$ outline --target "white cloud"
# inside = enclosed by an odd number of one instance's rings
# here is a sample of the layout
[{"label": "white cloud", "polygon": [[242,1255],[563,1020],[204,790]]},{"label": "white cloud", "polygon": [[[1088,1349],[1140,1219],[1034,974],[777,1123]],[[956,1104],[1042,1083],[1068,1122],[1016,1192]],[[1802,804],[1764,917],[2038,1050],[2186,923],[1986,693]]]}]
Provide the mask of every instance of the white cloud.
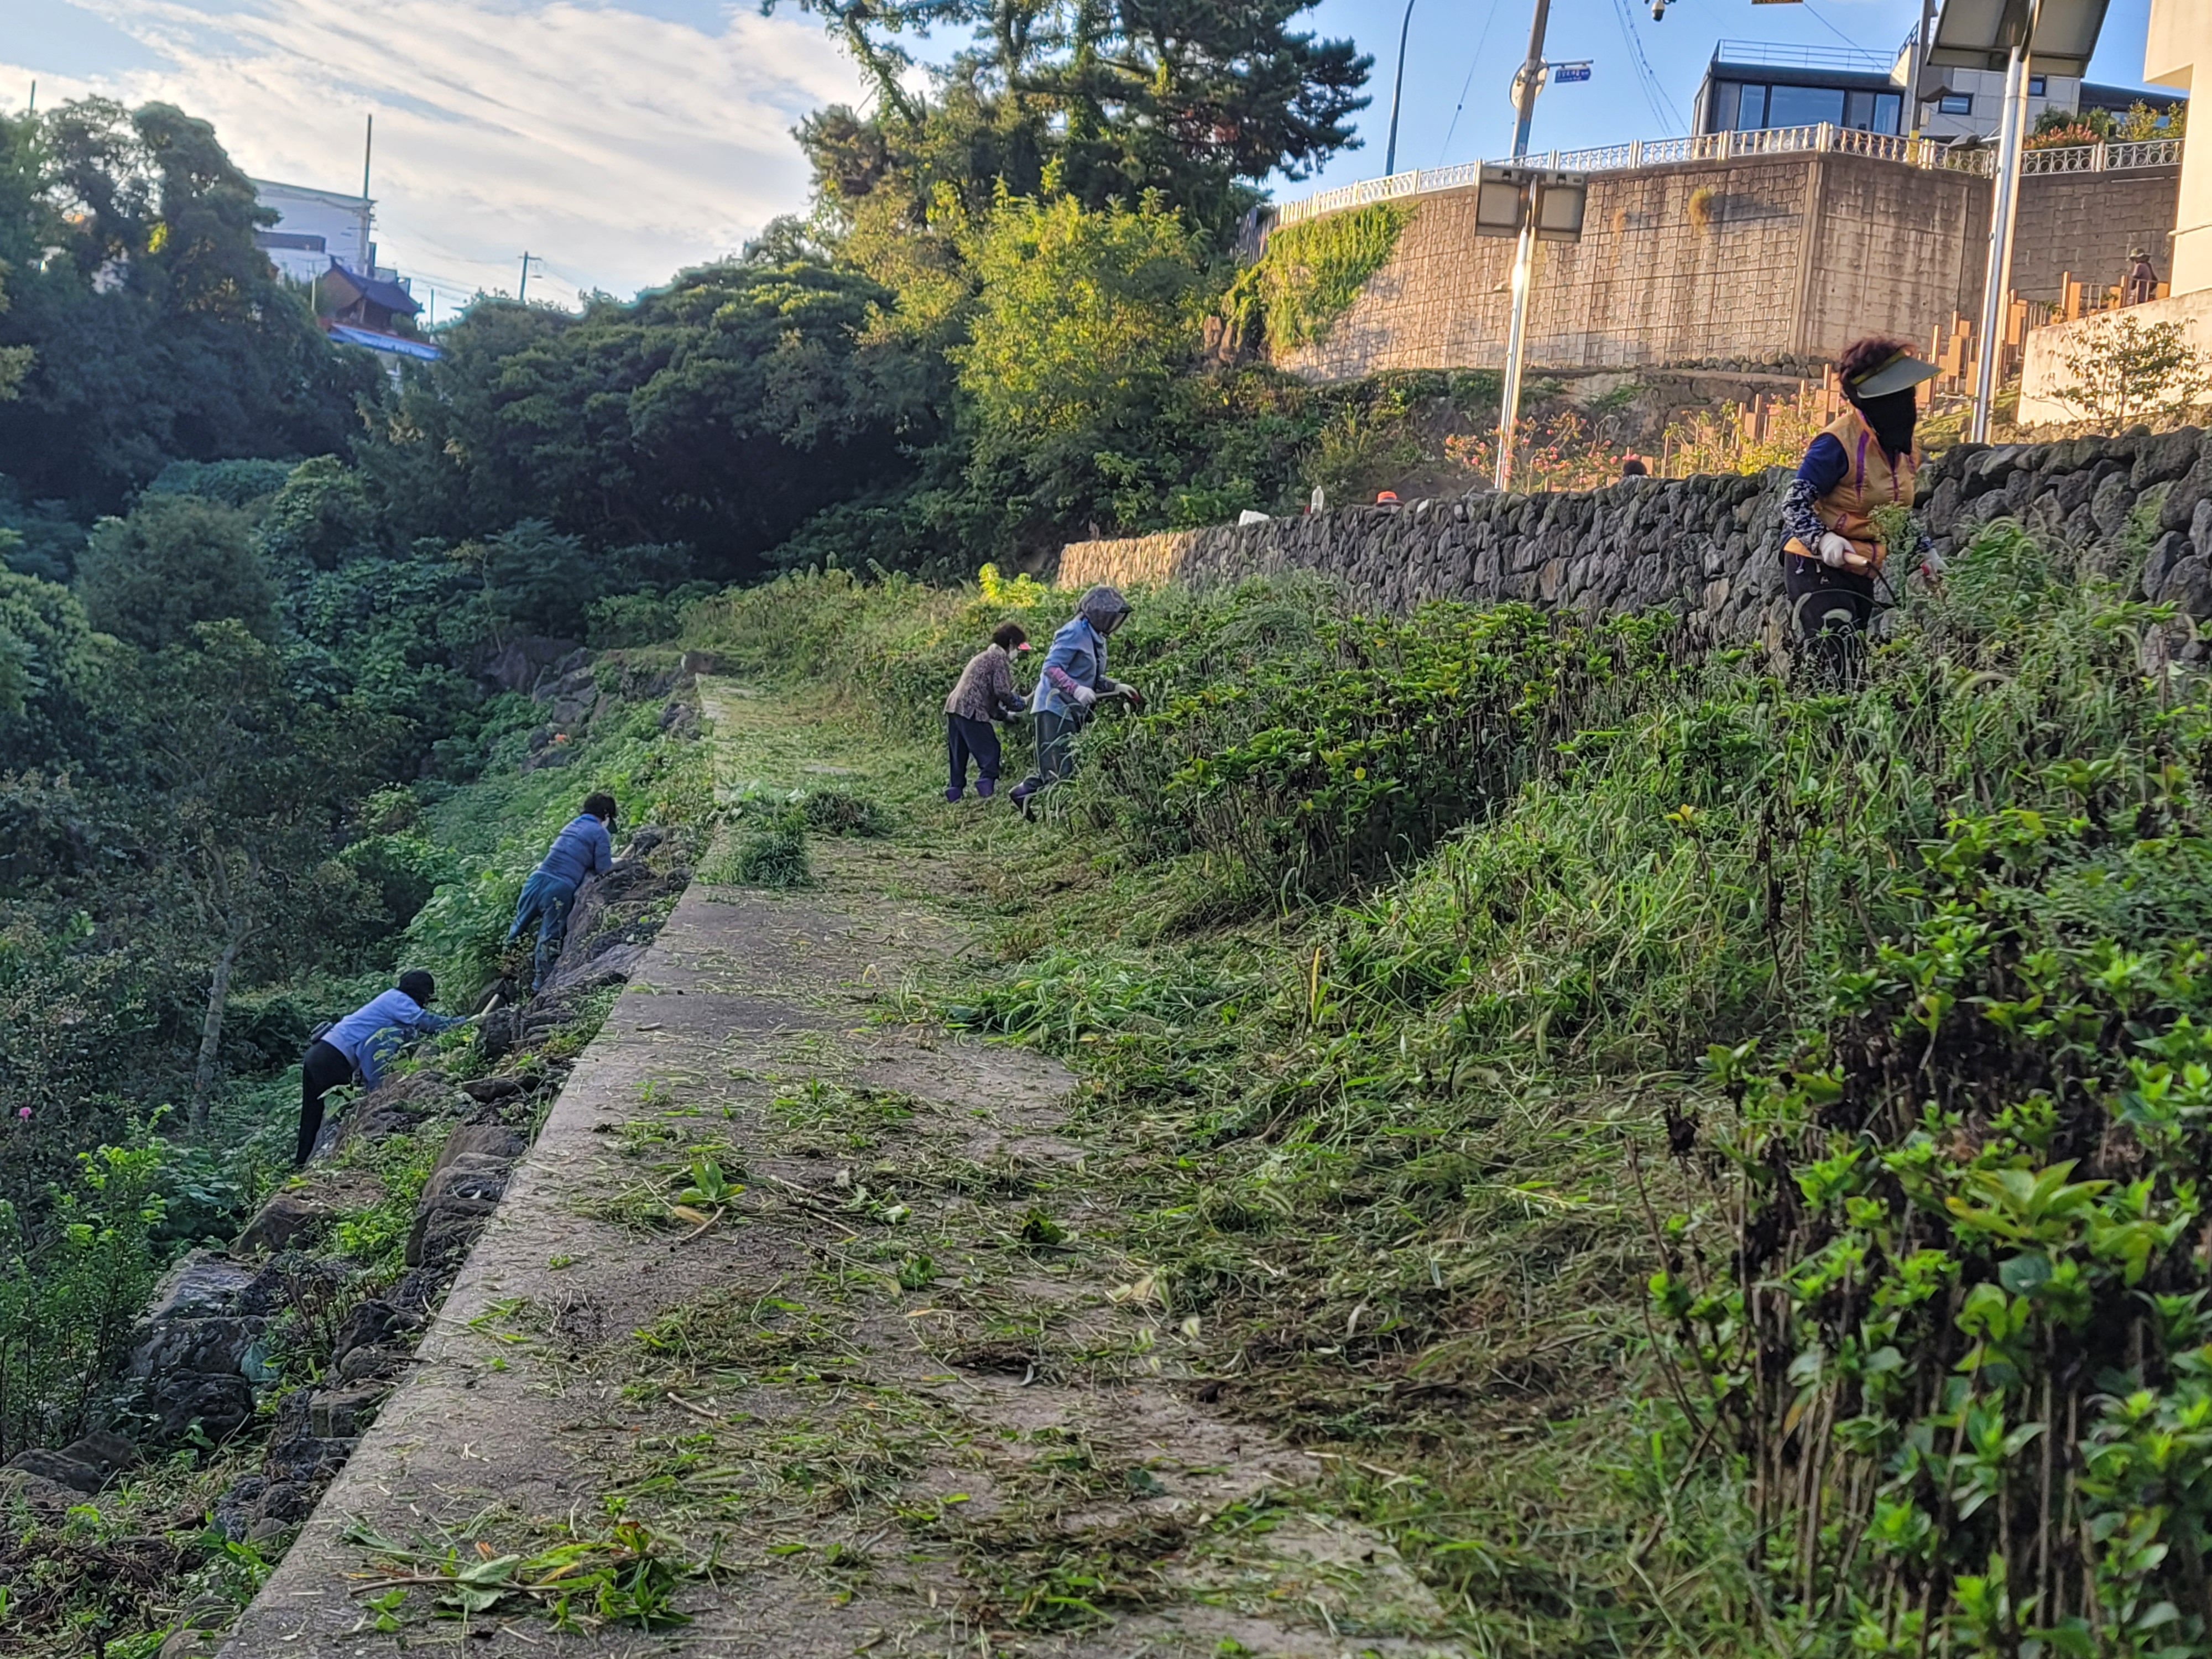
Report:
[{"label": "white cloud", "polygon": [[75,0],[135,41],[156,65],[94,80],[55,76],[34,64],[0,65],[0,76],[40,76],[40,102],[95,92],[133,103],[162,98],[212,122],[231,155],[249,174],[328,189],[358,190],[364,115],[376,117],[373,177],[381,261],[434,283],[448,306],[477,289],[513,290],[522,250],[544,256],[548,298],[595,286],[622,294],[663,281],[679,267],[732,252],[772,216],[804,206],[806,169],[788,131],[807,110],[861,94],[855,72],[813,21],[732,3],[703,27],[572,0],[254,0],[220,15],[176,0]]}]

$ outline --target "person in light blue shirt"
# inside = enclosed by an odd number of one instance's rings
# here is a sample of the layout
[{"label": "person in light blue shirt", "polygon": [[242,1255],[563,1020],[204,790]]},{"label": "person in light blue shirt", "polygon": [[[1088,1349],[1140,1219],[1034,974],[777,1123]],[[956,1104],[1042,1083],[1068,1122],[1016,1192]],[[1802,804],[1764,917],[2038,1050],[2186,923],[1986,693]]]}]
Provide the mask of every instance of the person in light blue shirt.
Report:
[{"label": "person in light blue shirt", "polygon": [[1086,591],[1079,601],[1077,615],[1054,634],[1032,698],[1037,764],[1036,772],[1016,787],[1011,798],[1027,812],[1030,798],[1050,783],[1066,777],[1073,769],[1069,746],[1074,732],[1090,718],[1100,696],[1123,696],[1137,708],[1143,705],[1136,689],[1106,674],[1107,640],[1129,616],[1132,608],[1117,589],[1100,584]]},{"label": "person in light blue shirt", "polygon": [[359,1077],[369,1089],[379,1085],[389,1064],[409,1041],[469,1023],[428,1012],[437,993],[432,975],[419,969],[401,974],[396,985],[323,1030],[311,1043],[302,1060],[303,1096],[295,1164],[303,1167],[313,1151],[324,1119],[324,1097],[329,1090]]},{"label": "person in light blue shirt", "polygon": [[613,862],[611,829],[617,814],[617,804],[611,794],[598,792],[585,799],[582,811],[558,833],[549,851],[524,885],[506,942],[511,947],[533,925],[537,930],[532,993],[541,988],[564,939],[568,917],[581,884],[588,876],[609,871]]}]

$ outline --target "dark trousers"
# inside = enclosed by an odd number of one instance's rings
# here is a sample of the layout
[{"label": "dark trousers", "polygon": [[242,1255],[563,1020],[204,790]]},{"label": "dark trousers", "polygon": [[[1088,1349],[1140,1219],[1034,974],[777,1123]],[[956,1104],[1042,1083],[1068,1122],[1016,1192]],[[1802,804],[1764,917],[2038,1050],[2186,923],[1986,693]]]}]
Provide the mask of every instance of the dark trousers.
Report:
[{"label": "dark trousers", "polygon": [[965,790],[970,757],[976,763],[979,795],[988,797],[994,793],[1001,769],[1001,743],[993,722],[947,714],[948,785],[946,791],[947,800],[959,800]]},{"label": "dark trousers", "polygon": [[1819,682],[1838,688],[1856,684],[1862,675],[1865,656],[1865,635],[1875,606],[1875,583],[1873,575],[1827,566],[1816,558],[1785,554],[1785,590],[1791,599],[1801,648],[1800,659],[1808,673]]},{"label": "dark trousers", "polygon": [[1066,779],[1073,772],[1072,738],[1079,727],[1079,720],[1041,709],[1034,717],[1036,752],[1036,770],[1018,786],[1013,793],[1016,801],[1024,800],[1048,785]]},{"label": "dark trousers", "polygon": [[317,1040],[304,1054],[302,1064],[302,1099],[295,1166],[304,1166],[313,1152],[324,1121],[324,1097],[330,1089],[351,1082],[354,1073],[354,1063],[326,1041]]}]

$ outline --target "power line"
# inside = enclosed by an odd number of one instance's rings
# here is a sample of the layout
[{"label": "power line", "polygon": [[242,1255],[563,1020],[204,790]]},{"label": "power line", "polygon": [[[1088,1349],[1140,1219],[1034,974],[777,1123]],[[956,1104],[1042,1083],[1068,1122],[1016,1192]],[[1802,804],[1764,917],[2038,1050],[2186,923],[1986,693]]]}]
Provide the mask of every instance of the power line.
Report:
[{"label": "power line", "polygon": [[1687,125],[1650,66],[1634,28],[1626,0],[1614,0],[1614,9],[1625,42],[1632,53],[1640,84],[1655,119],[1663,124],[1671,123],[1674,130],[1686,130]]},{"label": "power line", "polygon": [[1462,110],[1498,6],[1498,0],[1492,0],[1468,73],[1444,139],[1438,153],[1438,164],[1442,165],[1448,153],[1459,117]]},{"label": "power line", "polygon": [[1854,48],[1863,50],[1856,40],[1844,33],[1813,6],[1810,0],[1802,0],[1807,11],[1838,38]]}]

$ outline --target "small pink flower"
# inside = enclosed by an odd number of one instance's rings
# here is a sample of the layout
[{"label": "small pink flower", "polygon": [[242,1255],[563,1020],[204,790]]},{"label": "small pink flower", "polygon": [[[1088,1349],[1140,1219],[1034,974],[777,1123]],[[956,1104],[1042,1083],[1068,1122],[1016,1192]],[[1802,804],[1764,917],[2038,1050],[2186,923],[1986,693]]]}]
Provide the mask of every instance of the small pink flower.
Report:
[{"label": "small pink flower", "polygon": [[19,1109],[17,1115],[19,1119],[27,1121],[32,1117],[32,1109],[26,1106]]}]

